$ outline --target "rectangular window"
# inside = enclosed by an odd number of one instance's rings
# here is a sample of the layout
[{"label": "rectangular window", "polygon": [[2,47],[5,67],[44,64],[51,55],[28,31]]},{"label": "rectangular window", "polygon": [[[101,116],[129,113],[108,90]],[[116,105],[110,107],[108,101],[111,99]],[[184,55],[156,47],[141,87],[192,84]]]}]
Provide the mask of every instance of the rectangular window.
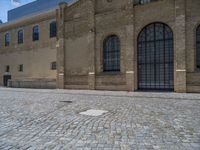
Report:
[{"label": "rectangular window", "polygon": [[23,42],[23,30],[19,30],[21,31],[18,31],[18,44],[22,44]]},{"label": "rectangular window", "polygon": [[33,27],[32,40],[34,41],[38,41],[39,39],[39,26],[35,26]]},{"label": "rectangular window", "polygon": [[52,62],[51,65],[51,70],[56,70],[57,69],[57,65],[56,62]]},{"label": "rectangular window", "polygon": [[5,68],[5,72],[10,72],[10,66],[8,64]]},{"label": "rectangular window", "polygon": [[8,32],[5,36],[5,45],[6,47],[10,45],[10,36]]},{"label": "rectangular window", "polygon": [[21,72],[23,72],[23,64],[20,64],[18,67],[18,71]]},{"label": "rectangular window", "polygon": [[57,35],[57,26],[56,22],[52,22],[51,24],[50,22],[50,38],[58,36]]},{"label": "rectangular window", "polygon": [[159,1],[157,0],[140,0],[136,3],[141,4],[145,4],[155,1]]}]

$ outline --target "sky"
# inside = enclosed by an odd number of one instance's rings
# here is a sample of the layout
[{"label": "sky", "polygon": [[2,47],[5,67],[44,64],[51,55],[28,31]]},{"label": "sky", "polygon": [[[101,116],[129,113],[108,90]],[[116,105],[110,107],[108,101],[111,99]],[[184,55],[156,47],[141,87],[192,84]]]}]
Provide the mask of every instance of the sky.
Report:
[{"label": "sky", "polygon": [[7,11],[20,6],[34,1],[36,0],[0,0],[0,20],[4,21],[2,22],[7,22]]}]

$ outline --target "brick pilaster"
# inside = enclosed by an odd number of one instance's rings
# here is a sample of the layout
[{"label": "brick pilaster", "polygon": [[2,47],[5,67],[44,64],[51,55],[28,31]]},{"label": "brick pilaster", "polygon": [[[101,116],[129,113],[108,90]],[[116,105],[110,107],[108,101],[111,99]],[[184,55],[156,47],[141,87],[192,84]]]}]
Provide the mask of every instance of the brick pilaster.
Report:
[{"label": "brick pilaster", "polygon": [[185,6],[186,8],[185,0],[175,0],[175,26],[174,37],[175,45],[174,43],[175,59],[175,77],[174,81],[175,85],[175,91],[178,92],[186,92],[186,13]]},{"label": "brick pilaster", "polygon": [[62,89],[64,89],[65,75],[65,21],[64,23],[65,15],[65,8],[67,7],[67,3],[62,2],[62,3],[59,4],[59,9],[57,11],[57,16],[56,14],[57,22],[57,31],[58,29],[57,36],[57,42],[56,46],[57,50],[57,88]]}]

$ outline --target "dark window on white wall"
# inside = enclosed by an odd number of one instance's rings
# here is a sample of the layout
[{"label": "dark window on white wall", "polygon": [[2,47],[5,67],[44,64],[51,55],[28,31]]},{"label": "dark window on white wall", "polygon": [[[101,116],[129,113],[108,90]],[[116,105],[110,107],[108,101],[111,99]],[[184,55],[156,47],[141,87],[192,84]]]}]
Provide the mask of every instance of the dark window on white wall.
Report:
[{"label": "dark window on white wall", "polygon": [[6,33],[5,36],[5,46],[9,46],[10,44],[10,37],[9,33]]},{"label": "dark window on white wall", "polygon": [[56,62],[52,62],[51,65],[51,70],[56,70],[57,69],[57,65]]},{"label": "dark window on white wall", "polygon": [[18,71],[21,72],[23,72],[23,64],[20,64],[18,67]]},{"label": "dark window on white wall", "polygon": [[32,40],[35,41],[39,40],[39,26],[35,26],[33,27]]},{"label": "dark window on white wall", "polygon": [[200,68],[200,24],[199,27],[197,29],[197,35],[196,40],[197,38],[197,45],[196,43],[197,47],[196,58],[197,63],[196,61],[197,67],[199,70]]},{"label": "dark window on white wall", "polygon": [[5,72],[10,72],[10,66],[8,64],[5,68]]},{"label": "dark window on white wall", "polygon": [[50,24],[50,38],[58,36],[57,35],[57,26],[56,21],[52,22]]},{"label": "dark window on white wall", "polygon": [[120,42],[119,38],[115,35],[113,35],[108,37],[104,40],[103,47],[103,71],[106,72],[116,72],[120,71]]},{"label": "dark window on white wall", "polygon": [[23,30],[19,30],[18,33],[18,44],[22,44],[23,42],[24,37],[23,32]]}]

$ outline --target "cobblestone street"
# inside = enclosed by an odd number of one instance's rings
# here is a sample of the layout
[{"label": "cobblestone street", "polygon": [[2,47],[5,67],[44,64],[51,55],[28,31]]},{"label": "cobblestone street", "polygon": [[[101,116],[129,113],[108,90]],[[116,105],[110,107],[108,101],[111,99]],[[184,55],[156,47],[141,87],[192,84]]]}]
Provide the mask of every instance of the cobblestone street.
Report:
[{"label": "cobblestone street", "polygon": [[[39,149],[71,150],[75,149],[80,150],[100,149],[109,150],[136,150],[154,150],[200,150],[200,94],[194,94],[160,93],[148,93],[138,92],[132,93],[123,92],[89,91],[61,90],[44,90],[0,88],[0,149],[9,149],[13,150],[18,149],[22,150],[26,149],[30,150]],[[109,111],[100,116],[88,116],[79,114],[79,113],[90,109],[104,110]]]}]

